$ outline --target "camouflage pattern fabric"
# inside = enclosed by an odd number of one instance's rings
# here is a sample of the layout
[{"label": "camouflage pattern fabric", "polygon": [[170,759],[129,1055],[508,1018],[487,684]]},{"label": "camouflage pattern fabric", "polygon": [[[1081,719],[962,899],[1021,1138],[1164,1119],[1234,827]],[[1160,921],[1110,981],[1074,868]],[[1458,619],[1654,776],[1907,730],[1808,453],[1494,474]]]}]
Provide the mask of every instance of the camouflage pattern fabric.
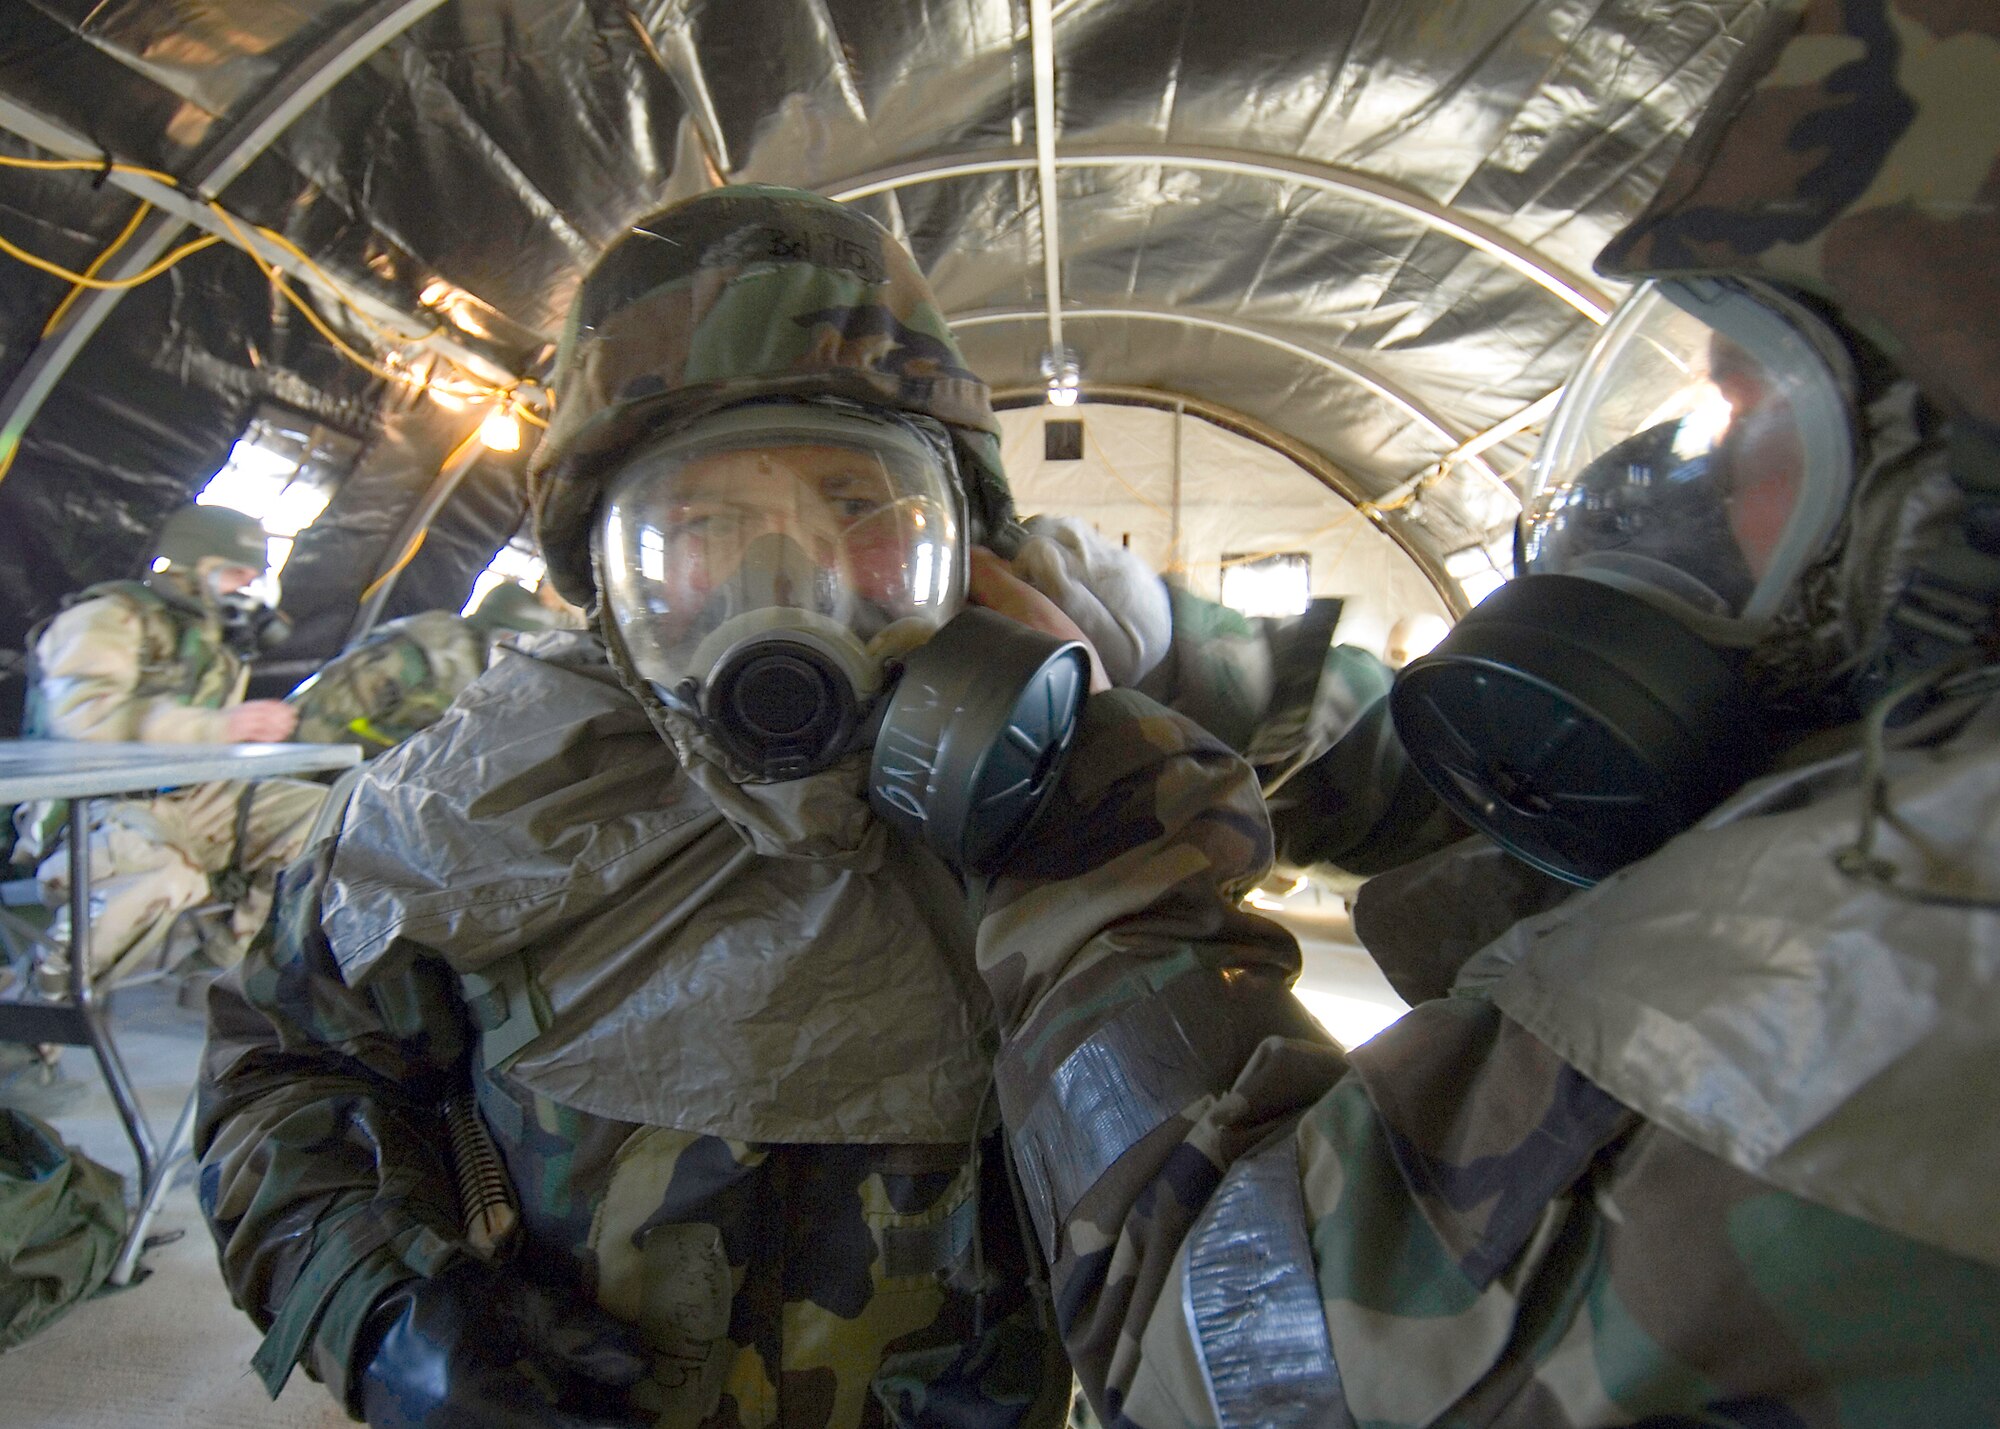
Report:
[{"label": "camouflage pattern fabric", "polygon": [[[31,655],[23,730],[25,737],[175,743],[214,743],[227,738],[222,707],[241,698],[248,671],[225,642],[220,612],[169,585],[159,592],[140,582],[114,582],[90,587],[75,596],[29,639]],[[30,862],[45,855],[59,840],[68,804],[62,801],[39,801],[15,809],[16,862]]]},{"label": "camouflage pattern fabric", "polygon": [[1797,0],[1774,13],[1770,28],[1712,98],[1705,119],[1646,212],[1603,251],[1597,268],[1613,277],[1726,271],[1801,286],[1825,295],[1928,389],[1992,426],[2000,421],[2000,121],[2000,10],[1951,0]]},{"label": "camouflage pattern fabric", "polygon": [[332,660],[285,698],[300,712],[293,738],[301,743],[355,743],[372,758],[438,721],[454,699],[484,671],[490,642],[471,622],[448,611],[428,611],[382,624]]},{"label": "camouflage pattern fabric", "polygon": [[[1085,1142],[1123,1124],[1123,1150],[1086,1184],[1054,1228],[1053,1287],[1058,1322],[1087,1394],[1105,1425],[1214,1425],[1214,1371],[1185,1310],[1190,1239],[1224,1178],[1275,1135],[1291,1144],[1311,1258],[1293,1269],[1317,1289],[1340,1395],[1324,1422],[1387,1426],[1687,1424],[1813,1426],[1976,1422],[2000,1396],[2000,1272],[1794,1196],[1698,1150],[1614,1100],[1471,989],[1424,1005],[1347,1058],[1293,1025],[1255,990],[1287,981],[1288,940],[1232,904],[1232,894],[1261,873],[1269,851],[1244,770],[1187,724],[1162,713],[1141,728],[1165,768],[1140,789],[1118,778],[1143,763],[1129,742],[1124,765],[1092,759],[1092,778],[1067,781],[1043,850],[1031,850],[987,892],[980,961],[1006,1027],[999,1082],[1004,1120],[1029,1166],[1069,1069],[1091,1057],[1094,1096],[1069,1125]],[[1056,945],[1013,930],[1011,908],[1059,880],[1078,898],[1076,922]],[[1159,868],[1124,862],[1123,847],[1149,836],[1185,850],[1181,878],[1163,898]],[[1288,1268],[1272,1256],[1283,1228],[1268,1221],[1239,1230],[1267,1295]],[[1231,1077],[1174,1084],[1160,1069],[1234,1065]],[[1058,853],[1089,828],[1111,831],[1096,857]]]},{"label": "camouflage pattern fabric", "polygon": [[[611,1313],[640,1327],[660,1360],[636,1399],[665,1425],[1056,1424],[1066,1404],[1068,1379],[1055,1344],[1037,1328],[997,1146],[839,1146],[761,1145],[589,1117],[475,1069],[478,1105],[507,1169],[522,1215],[511,1264],[522,1275],[580,1286]],[[348,1355],[369,1303],[393,1282],[442,1265],[440,1247],[459,1243],[458,1212],[437,1104],[463,1075],[474,1035],[448,973],[415,955],[374,973],[364,994],[344,986],[313,916],[331,858],[330,846],[289,874],[277,917],[241,972],[213,990],[200,1129],[201,1195],[234,1297],[263,1328],[317,1294],[309,1333],[292,1346],[343,1400],[349,1389]],[[289,1360],[268,1367],[267,1382],[280,1383]]]},{"label": "camouflage pattern fabric", "polygon": [[589,530],[603,481],[636,442],[732,404],[770,397],[838,397],[934,418],[951,432],[977,533],[997,532],[1012,514],[986,384],[967,368],[924,277],[895,238],[859,211],[802,191],[758,186],[732,186],[709,191],[641,221],[603,255],[585,281],[562,336],[553,387],[555,418],[531,461],[529,479],[538,539],[559,592],[586,609],[595,595],[589,567]]},{"label": "camouflage pattern fabric", "polygon": [[1186,715],[1251,762],[1267,785],[1275,784],[1328,749],[1389,686],[1394,672],[1359,647],[1332,644],[1343,603],[1337,599],[1317,598],[1301,616],[1253,618],[1169,582],[1166,586],[1172,612],[1172,636],[1167,656],[1134,686],[1157,702]]},{"label": "camouflage pattern fabric", "polygon": [[226,739],[221,708],[240,699],[246,667],[225,643],[220,611],[189,599],[177,599],[136,582],[116,582],[89,588],[74,598],[33,638],[34,667],[24,732],[28,737],[211,744]]},{"label": "camouflage pattern fabric", "polygon": [[14,1108],[0,1108],[0,1353],[20,1345],[98,1289],[115,1265],[127,1223],[121,1177],[66,1144],[51,1126]]},{"label": "camouflage pattern fabric", "polygon": [[1195,721],[1253,764],[1266,795],[1280,863],[1351,882],[1446,846],[1466,833],[1408,763],[1380,704],[1389,691],[1394,672],[1366,649],[1331,643],[1342,603],[1319,599],[1300,617],[1250,617],[1168,582],[1173,628],[1168,654],[1136,687],[1149,696]]},{"label": "camouflage pattern fabric", "polygon": [[[397,1280],[434,1271],[463,1244],[437,1107],[469,1076],[521,1208],[514,1264],[523,1273],[582,1287],[610,1312],[641,1326],[661,1356],[645,1401],[666,1424],[847,1426],[880,1424],[1055,1425],[1066,1407],[1070,1375],[1037,1297],[998,1143],[853,1141],[845,1144],[755,1141],[589,1114],[528,1086],[507,1061],[487,1058],[460,979],[433,949],[399,937],[351,984],[326,933],[335,859],[352,828],[287,873],[276,915],[237,975],[213,991],[197,1145],[203,1160],[200,1191],[233,1296],[268,1333],[259,1368],[273,1385],[298,1361],[346,1395],[352,1346],[370,1303]],[[1126,789],[1133,803],[1116,836],[1119,873],[1079,893],[1066,885],[1009,898],[997,934],[1049,949],[1122,910],[1136,927],[1157,901],[1162,925],[1217,914],[1258,931],[1259,989],[1281,999],[1297,958],[1288,937],[1208,902],[1180,909],[1219,836],[1238,859],[1268,845],[1254,782],[1241,762],[1204,737],[1199,770],[1182,768],[1190,726],[1134,695],[1115,693],[1092,700],[1069,778]],[[602,700],[624,702],[579,716],[593,748],[628,733],[670,761],[629,696],[598,680]],[[1043,850],[1068,866],[1091,867],[1109,846],[1103,821]],[[1232,805],[1192,834],[1147,812],[1199,806],[1218,779]],[[848,1019],[910,1014],[907,987],[877,1008],[852,1008]],[[446,741],[436,732],[401,749],[388,773]],[[546,825],[556,792],[540,787],[533,807]],[[754,861],[777,866],[813,857],[796,851]],[[476,712],[473,700],[448,717],[455,727]],[[631,759],[605,775],[634,782]],[[497,668],[473,692],[506,682]]]},{"label": "camouflage pattern fabric", "polygon": [[[215,967],[233,966],[268,913],[277,872],[299,855],[328,791],[324,785],[291,778],[252,782],[226,781],[193,786],[148,800],[121,800],[96,807],[89,846],[92,902],[92,974],[113,980],[154,960],[156,954],[195,952],[194,947],[165,947],[176,920],[183,912],[215,901],[231,904],[228,920],[201,929],[200,957]],[[49,935],[66,946],[69,936],[67,849],[59,848],[41,862],[36,874],[42,901],[57,908]]]}]

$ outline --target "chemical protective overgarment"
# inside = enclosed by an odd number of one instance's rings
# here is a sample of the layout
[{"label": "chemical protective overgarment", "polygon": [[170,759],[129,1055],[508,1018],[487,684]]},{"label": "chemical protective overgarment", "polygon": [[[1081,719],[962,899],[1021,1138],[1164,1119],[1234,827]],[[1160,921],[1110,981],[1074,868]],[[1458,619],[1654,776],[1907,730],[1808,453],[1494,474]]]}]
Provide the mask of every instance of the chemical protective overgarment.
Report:
[{"label": "chemical protective overgarment", "polygon": [[298,1358],[342,1395],[361,1316],[388,1284],[443,1264],[461,1238],[438,1107],[468,1076],[521,1204],[516,1269],[582,1289],[642,1329],[661,1356],[648,1401],[672,1424],[1057,1423],[1070,1376],[1035,1310],[1016,1212],[990,1130],[992,1013],[973,966],[976,938],[1021,938],[1088,959],[1110,952],[1091,938],[1115,914],[1125,937],[1172,944],[1235,969],[1241,991],[1305,1039],[1315,1035],[1285,990],[1298,965],[1291,939],[1234,911],[1233,898],[1269,837],[1251,771],[1189,725],[1128,691],[1092,697],[1067,780],[1093,800],[1117,793],[1108,823],[1040,851],[1054,865],[1087,869],[1116,856],[1115,892],[1081,898],[1054,886],[986,921],[947,870],[869,816],[852,769],[753,787],[691,776],[588,635],[552,635],[502,657],[441,722],[369,767],[340,828],[289,874],[270,933],[214,997],[201,1120],[202,1195],[233,1295],[270,1333],[260,1365],[275,1384]]},{"label": "chemical protective overgarment", "polygon": [[[1831,724],[1654,853],[1578,893],[1470,841],[1364,886],[1355,924],[1400,988],[1432,998],[1344,1057],[1278,1030],[1242,1056],[1209,1041],[1241,972],[1216,941],[1193,947],[1119,924],[1120,859],[1087,870],[1022,863],[987,889],[979,961],[1002,1027],[998,1098],[1052,1278],[1063,1339],[1101,1419],[1128,1426],[1914,1426],[1987,1422],[2000,1398],[2000,1237],[1992,1187],[2000,1137],[1986,1101],[2000,1058],[2000,708],[1971,686],[1889,737],[1876,779],[1859,729]],[[1968,533],[1963,563],[1992,558],[2000,468],[1993,97],[2000,94],[2000,31],[1990,13],[1908,0],[1881,5],[1785,5],[1711,110],[1738,144],[1693,144],[1633,242],[1646,269],[1759,270],[1838,302],[1957,415],[1948,504],[1878,502],[1888,519],[1948,520]],[[1878,565],[1837,555],[1816,573],[1826,633],[1870,637],[1903,594]],[[1096,922],[1059,944],[1009,934],[1009,913],[1060,878]],[[1040,831],[1057,847],[1113,820],[1118,792],[1068,787]],[[1258,850],[1215,844],[1204,879],[1254,872]],[[1869,472],[1925,497],[1944,454],[1933,441],[1928,466]]]}]

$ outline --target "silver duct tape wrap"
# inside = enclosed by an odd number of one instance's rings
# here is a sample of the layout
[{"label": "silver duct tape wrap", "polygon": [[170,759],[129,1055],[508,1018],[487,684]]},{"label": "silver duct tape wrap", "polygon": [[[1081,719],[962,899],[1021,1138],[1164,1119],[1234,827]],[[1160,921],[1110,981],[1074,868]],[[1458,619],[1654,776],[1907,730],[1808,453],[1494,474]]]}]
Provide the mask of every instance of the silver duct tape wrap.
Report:
[{"label": "silver duct tape wrap", "polygon": [[[1272,982],[1244,988],[1204,977],[1184,979],[1131,1005],[1091,1035],[1063,1060],[1024,1117],[1017,1119],[1013,1142],[1017,1169],[1043,1251],[1054,1262],[1059,1230],[1082,1198],[1127,1150],[1202,1097],[1227,1089],[1258,1042],[1269,1036],[1321,1038],[1314,1025],[1285,988]],[[1003,1106],[1010,1100],[1003,1072]]]},{"label": "silver duct tape wrap", "polygon": [[1182,1293],[1183,1307],[1220,1429],[1354,1428],[1332,1352],[1306,1227],[1295,1145],[1289,1130],[1231,1166],[1189,1237]]},{"label": "silver duct tape wrap", "polygon": [[941,1273],[955,1270],[969,1254],[976,1229],[977,1201],[969,1197],[944,1219],[931,1225],[884,1228],[881,1233],[882,1249],[882,1274],[887,1278]]}]

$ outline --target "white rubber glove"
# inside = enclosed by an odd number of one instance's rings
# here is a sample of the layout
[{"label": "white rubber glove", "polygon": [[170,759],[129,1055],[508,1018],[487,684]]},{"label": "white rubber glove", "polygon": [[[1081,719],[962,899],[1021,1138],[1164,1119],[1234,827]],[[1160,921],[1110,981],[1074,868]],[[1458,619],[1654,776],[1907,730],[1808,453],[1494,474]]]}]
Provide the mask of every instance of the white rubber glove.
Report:
[{"label": "white rubber glove", "polygon": [[1053,601],[1080,629],[1095,648],[1113,685],[1132,687],[1162,660],[1169,647],[1172,626],[1169,598],[1162,578],[1131,550],[1111,543],[1087,524],[1074,518],[1044,515],[1029,518],[1023,525],[1028,534],[1012,561],[1015,574]]}]

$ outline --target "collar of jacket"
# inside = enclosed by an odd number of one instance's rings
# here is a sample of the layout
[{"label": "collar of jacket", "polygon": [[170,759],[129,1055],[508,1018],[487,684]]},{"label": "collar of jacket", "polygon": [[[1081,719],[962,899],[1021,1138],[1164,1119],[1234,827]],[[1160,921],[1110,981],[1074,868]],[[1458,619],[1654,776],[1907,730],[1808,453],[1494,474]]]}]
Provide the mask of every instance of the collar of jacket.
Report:
[{"label": "collar of jacket", "polygon": [[[508,649],[441,721],[374,763],[355,790],[321,906],[321,922],[343,976],[354,985],[397,955],[435,956],[458,973],[476,1015],[496,987],[510,989],[499,1071],[514,1082],[591,1115],[753,1141],[843,1143],[951,1142],[969,1138],[991,1072],[991,1009],[974,973],[963,895],[947,870],[927,854],[878,833],[873,855],[771,856],[753,842],[682,765],[611,671],[599,642],[580,633],[540,638],[531,653]],[[513,1003],[532,1009],[528,1027],[514,1026]],[[794,811],[810,832],[810,801]]]}]

